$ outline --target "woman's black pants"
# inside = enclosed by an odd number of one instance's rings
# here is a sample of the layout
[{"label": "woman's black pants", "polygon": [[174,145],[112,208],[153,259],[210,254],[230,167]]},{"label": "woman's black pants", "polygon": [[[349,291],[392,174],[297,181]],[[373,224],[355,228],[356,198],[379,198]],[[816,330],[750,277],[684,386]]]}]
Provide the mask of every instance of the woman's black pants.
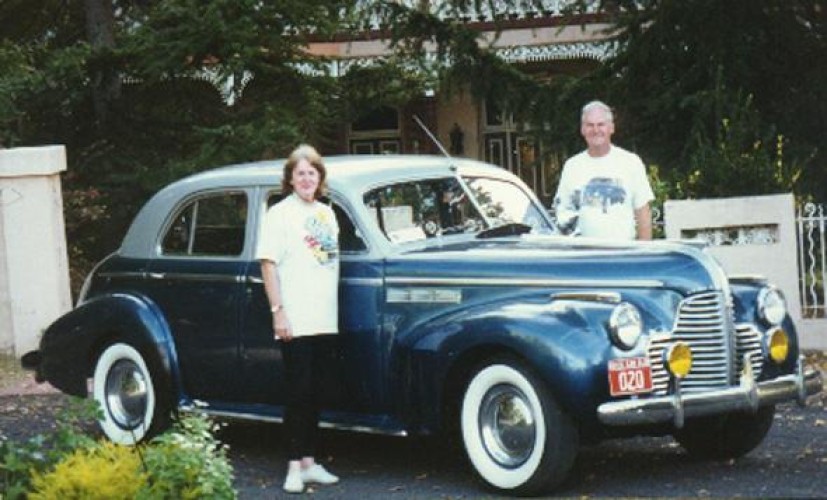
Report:
[{"label": "woman's black pants", "polygon": [[335,346],[336,335],[328,334],[296,337],[287,342],[281,343],[285,372],[286,394],[287,398],[284,419],[284,430],[287,440],[287,460],[299,460],[304,457],[315,457],[318,440],[318,427],[321,398],[325,391],[323,385],[324,380],[327,379],[325,371],[330,369],[331,354]]}]

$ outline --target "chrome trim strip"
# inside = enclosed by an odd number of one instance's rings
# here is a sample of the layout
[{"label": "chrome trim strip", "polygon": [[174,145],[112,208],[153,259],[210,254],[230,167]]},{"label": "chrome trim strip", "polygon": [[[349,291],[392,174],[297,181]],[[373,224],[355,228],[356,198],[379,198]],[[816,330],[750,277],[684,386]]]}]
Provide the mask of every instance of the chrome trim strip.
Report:
[{"label": "chrome trim strip", "polygon": [[620,303],[622,299],[621,294],[614,292],[602,292],[596,291],[594,292],[585,291],[581,292],[564,292],[551,294],[550,298],[552,301],[559,300],[587,301],[592,302],[615,304]]},{"label": "chrome trim strip", "polygon": [[[237,420],[272,423],[283,423],[283,417],[229,411],[225,410],[215,410],[194,406],[186,405],[179,408],[180,411],[186,413],[200,413],[209,415],[215,417]],[[344,430],[370,434],[405,437],[409,434],[405,431],[386,431],[361,425],[350,425],[333,423],[325,421],[320,421],[319,426],[323,428],[339,430]]]},{"label": "chrome trim strip", "polygon": [[243,277],[239,275],[220,275],[200,273],[180,273],[158,272],[101,272],[98,276],[102,278],[130,278],[164,280],[185,280],[201,282],[216,282],[239,283],[244,281]]},{"label": "chrome trim strip", "polygon": [[341,278],[341,283],[354,286],[358,286],[381,287],[383,284],[383,280],[380,278]]},{"label": "chrome trim strip", "polygon": [[[159,280],[164,279],[170,280],[171,279],[198,281],[205,282],[244,282],[256,284],[262,284],[263,280],[259,277],[251,276],[244,277],[236,275],[232,276],[220,275],[213,275],[201,273],[158,273],[154,272],[150,273],[134,272],[103,272],[97,276],[101,278],[128,278],[143,279],[150,278]],[[349,285],[381,287],[383,283],[382,278],[342,278],[341,282]]]},{"label": "chrome trim strip", "polygon": [[822,377],[820,372],[816,370],[805,371],[803,367],[803,357],[799,358],[796,373],[757,383],[753,380],[750,365],[746,363],[738,385],[718,390],[697,393],[615,401],[602,404],[597,408],[598,418],[603,424],[611,426],[623,426],[685,421],[686,418],[719,414],[738,411],[756,411],[758,407],[795,400],[802,406],[807,397],[822,392]]},{"label": "chrome trim strip", "polygon": [[416,287],[404,288],[388,287],[386,295],[386,303],[417,303],[440,304],[458,304],[462,302],[462,289]]},{"label": "chrome trim strip", "polygon": [[535,279],[529,278],[468,278],[410,277],[401,276],[385,278],[389,285],[422,285],[445,286],[513,286],[536,287],[585,288],[599,288],[603,287],[624,288],[665,288],[665,283],[659,280],[560,280],[539,278]]},{"label": "chrome trim strip", "polygon": [[216,275],[200,273],[163,273],[163,279],[168,280],[183,280],[199,282],[212,282],[241,283],[245,281],[243,276],[239,275]]},{"label": "chrome trim strip", "polygon": [[96,277],[103,278],[134,278],[143,279],[147,276],[146,273],[140,272],[100,272]]}]

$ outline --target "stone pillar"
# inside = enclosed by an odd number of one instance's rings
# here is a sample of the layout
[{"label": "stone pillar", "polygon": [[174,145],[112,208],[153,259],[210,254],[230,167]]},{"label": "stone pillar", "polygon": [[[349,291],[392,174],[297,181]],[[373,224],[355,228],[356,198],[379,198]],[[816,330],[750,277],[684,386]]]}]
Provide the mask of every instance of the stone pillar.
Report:
[{"label": "stone pillar", "polygon": [[46,327],[59,316],[72,308],[60,180],[59,173],[66,169],[66,157],[63,145],[25,148],[0,149],[0,352],[10,353],[18,357],[38,347],[40,338]]}]

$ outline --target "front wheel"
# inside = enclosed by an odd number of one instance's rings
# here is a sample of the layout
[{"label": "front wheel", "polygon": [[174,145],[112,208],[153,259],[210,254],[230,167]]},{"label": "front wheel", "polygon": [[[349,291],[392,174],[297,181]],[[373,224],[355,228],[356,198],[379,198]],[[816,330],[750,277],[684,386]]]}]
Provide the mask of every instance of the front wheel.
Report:
[{"label": "front wheel", "polygon": [[107,347],[98,358],[93,377],[93,394],[96,401],[100,404],[103,414],[99,423],[105,435],[114,443],[130,445],[140,442],[165,426],[169,410],[157,395],[155,382],[144,358],[134,347],[124,343],[116,343]]},{"label": "front wheel", "polygon": [[767,406],[759,409],[756,414],[744,413],[736,413],[710,417],[705,417],[687,421],[686,426],[673,434],[677,441],[692,455],[702,458],[712,459],[737,458],[751,451],[761,443],[771,428],[775,412],[775,406]]},{"label": "front wheel", "polygon": [[572,421],[561,409],[544,384],[519,362],[512,360],[503,360],[485,364],[474,374],[466,388],[462,402],[460,423],[463,442],[468,457],[478,475],[491,486],[505,493],[520,495],[531,495],[548,491],[561,483],[570,471],[577,453],[577,431]]}]

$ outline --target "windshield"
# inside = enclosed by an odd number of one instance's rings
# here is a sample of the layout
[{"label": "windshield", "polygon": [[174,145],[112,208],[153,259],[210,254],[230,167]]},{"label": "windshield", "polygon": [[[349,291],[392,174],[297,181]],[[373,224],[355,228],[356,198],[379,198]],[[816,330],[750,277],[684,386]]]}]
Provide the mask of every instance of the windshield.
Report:
[{"label": "windshield", "polygon": [[443,178],[412,181],[380,187],[365,194],[364,201],[378,226],[390,241],[400,243],[456,234],[475,234],[487,229],[514,223],[528,225],[534,233],[552,233],[551,228],[547,219],[525,191],[517,185],[506,180],[482,177],[447,177]]}]

